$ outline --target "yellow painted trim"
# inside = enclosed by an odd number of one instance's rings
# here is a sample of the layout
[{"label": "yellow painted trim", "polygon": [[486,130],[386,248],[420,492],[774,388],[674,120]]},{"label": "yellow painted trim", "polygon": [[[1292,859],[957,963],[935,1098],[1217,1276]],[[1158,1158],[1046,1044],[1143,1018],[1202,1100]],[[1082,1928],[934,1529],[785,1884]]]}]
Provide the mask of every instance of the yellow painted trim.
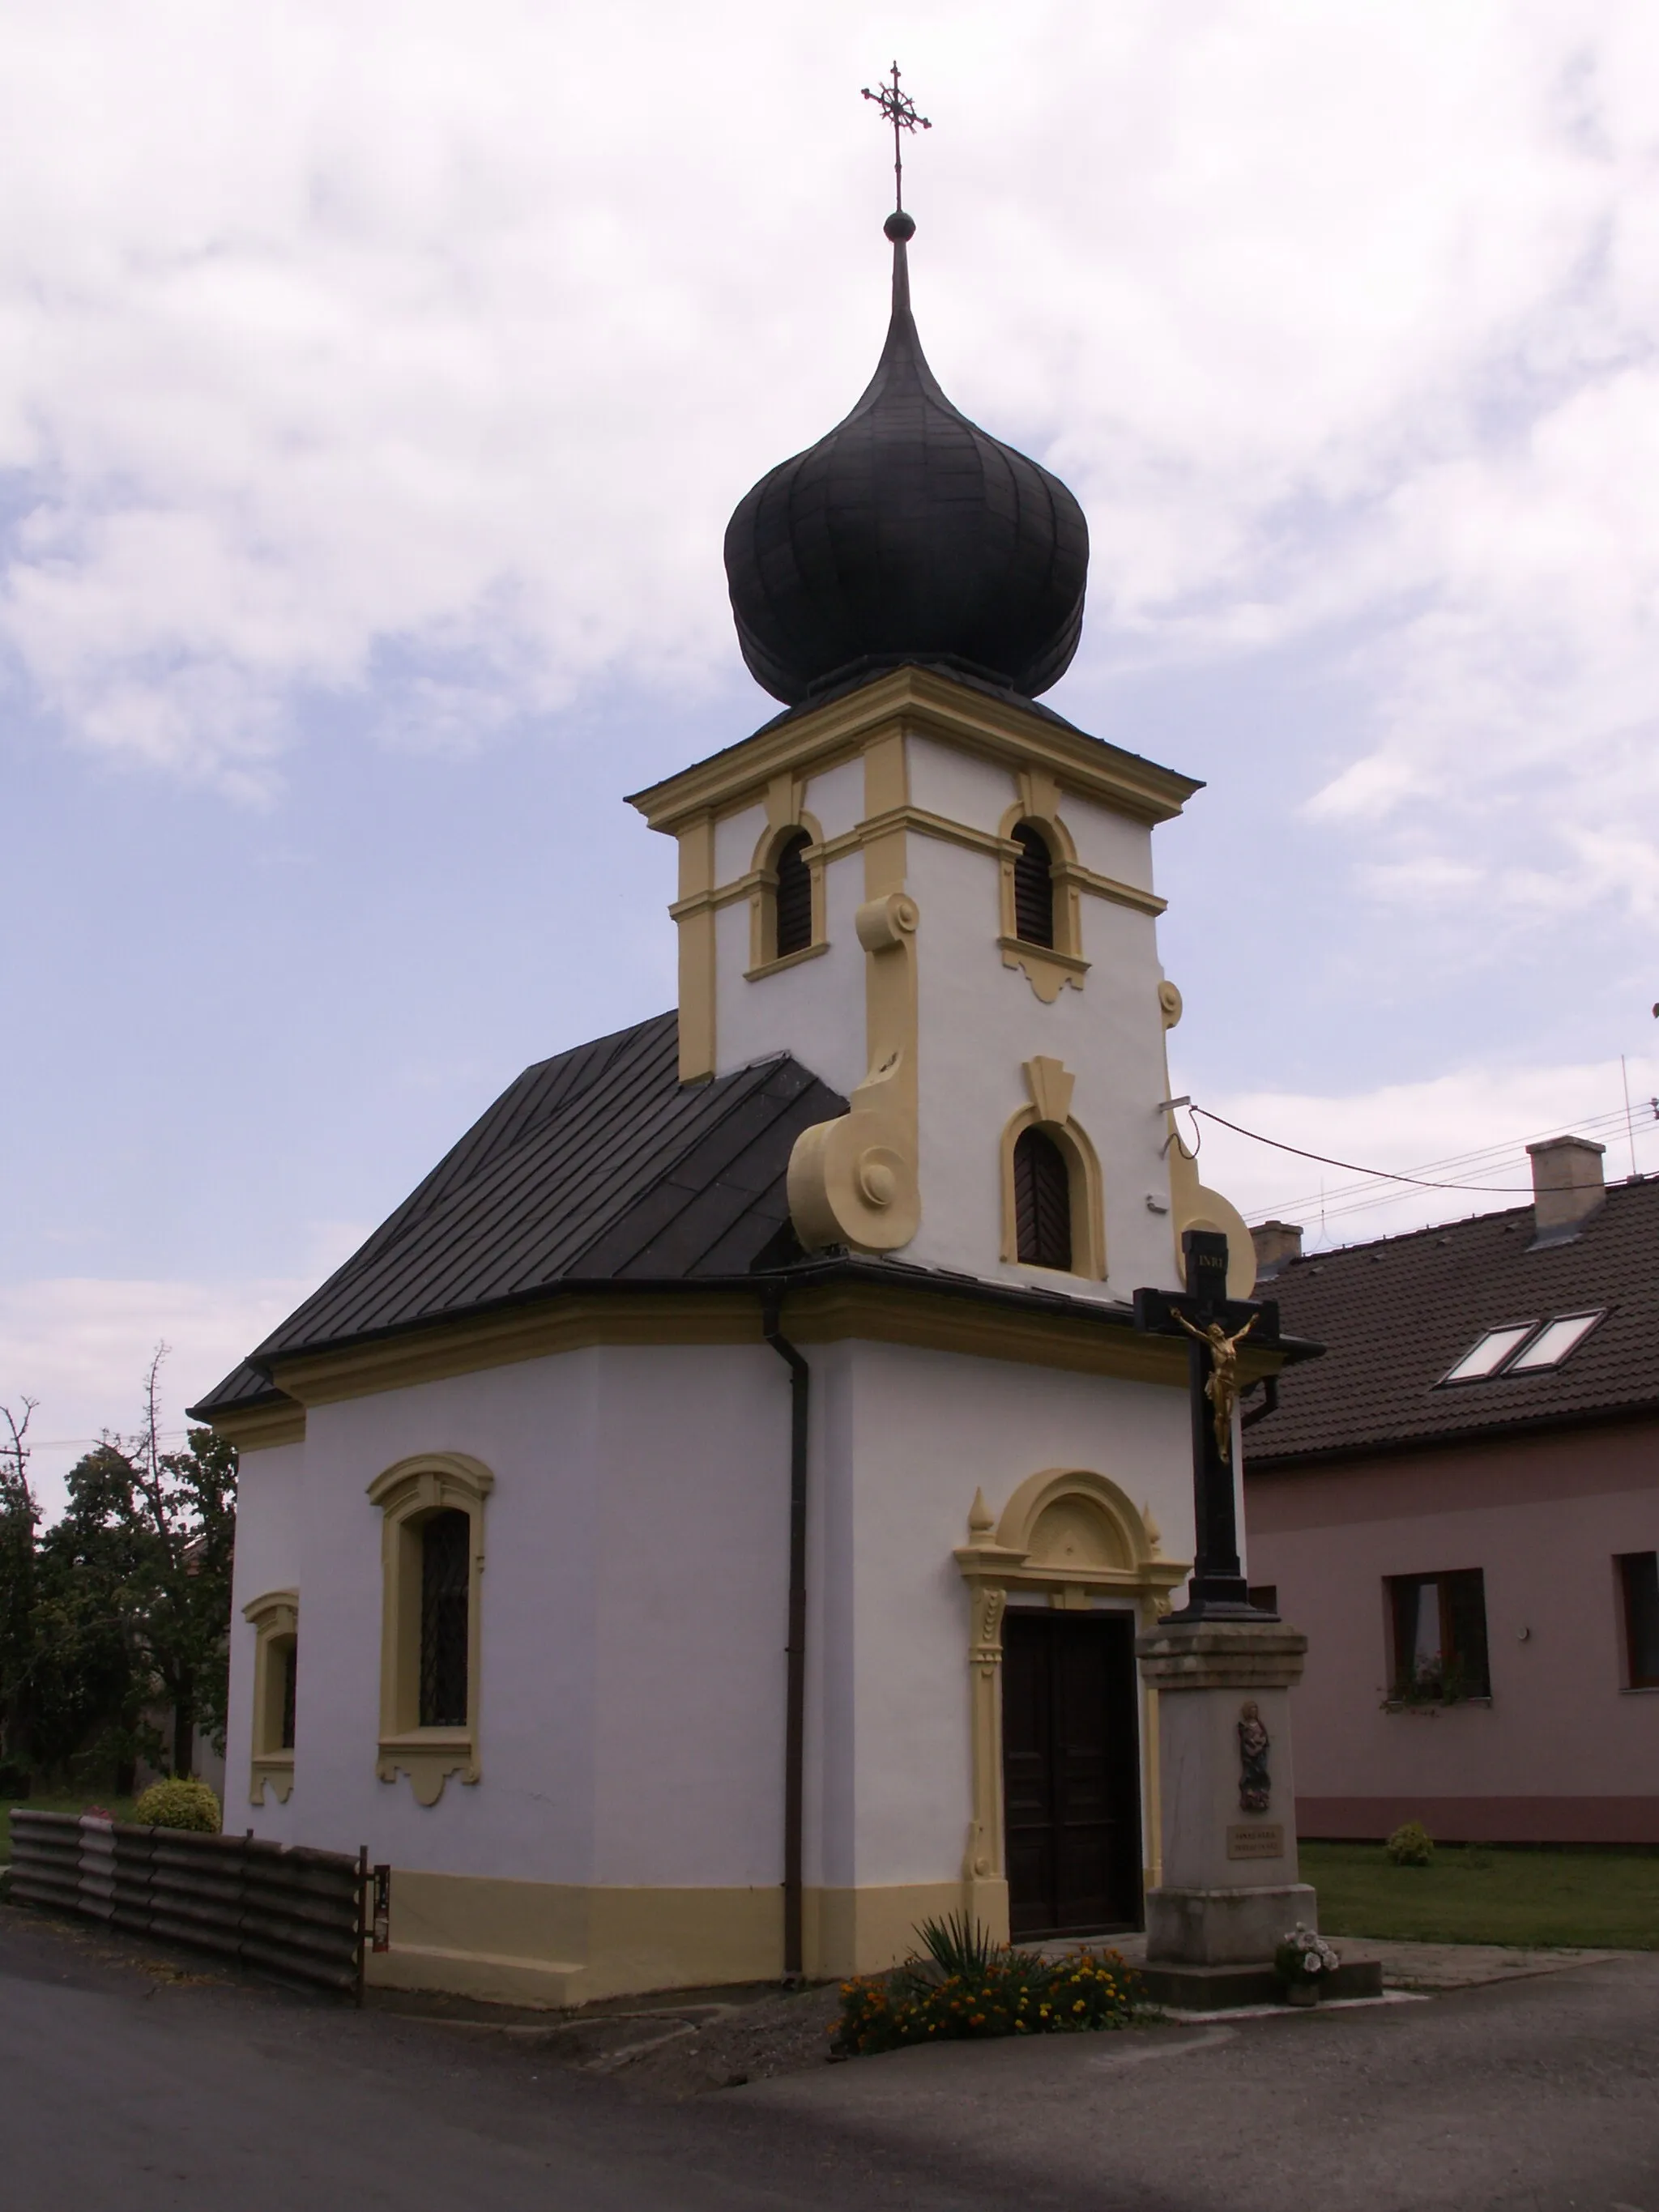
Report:
[{"label": "yellow painted trim", "polygon": [[[1228,1237],[1227,1293],[1231,1299],[1248,1299],[1256,1282],[1257,1261],[1254,1240],[1238,1210],[1220,1194],[1200,1183],[1195,1153],[1188,1150],[1182,1136],[1174,1109],[1166,1112],[1165,1153],[1169,1170],[1173,1261],[1178,1281],[1184,1266],[1181,1238],[1188,1227],[1220,1232]],[[1157,986],[1162,1025],[1164,1032],[1164,1095],[1170,1096],[1167,1036],[1182,1018],[1183,1004],[1179,988],[1166,978]]]},{"label": "yellow painted trim", "polygon": [[[503,1320],[440,1324],[388,1340],[298,1359],[284,1381],[319,1406],[597,1346],[743,1345],[760,1342],[758,1297],[721,1293],[680,1298],[648,1294],[554,1298]],[[789,1330],[805,1342],[865,1340],[1187,1389],[1185,1346],[1172,1339],[1139,1334],[1128,1328],[1106,1328],[1066,1313],[1024,1313],[907,1287],[847,1283],[791,1291]],[[1280,1370],[1282,1354],[1258,1351],[1249,1341],[1240,1349],[1241,1377],[1248,1382]]]},{"label": "yellow painted trim", "polygon": [[[441,1990],[499,2002],[563,2008],[616,1996],[777,1979],[782,1971],[782,1894],[780,1887],[666,1888],[567,1885],[439,1874],[394,1867],[391,1888],[391,1951],[368,1960],[368,1978],[378,1986]],[[804,1966],[811,1978],[882,1971],[915,1950],[918,1923],[962,1906],[961,1883],[947,1881],[854,1888],[808,1887],[803,1897]]]},{"label": "yellow painted trim", "polygon": [[249,1802],[255,1806],[264,1804],[268,1786],[280,1802],[287,1802],[294,1787],[295,1751],[281,1744],[283,1681],[277,1663],[289,1646],[297,1644],[299,1603],[298,1590],[289,1589],[264,1593],[243,1606],[243,1616],[256,1630],[252,1693]]},{"label": "yellow painted trim", "polygon": [[1112,903],[1121,905],[1155,918],[1167,910],[1167,902],[1154,893],[1097,872],[1076,861],[1068,860],[1055,864],[1054,873],[1057,880]]},{"label": "yellow painted trim", "polygon": [[1010,766],[1044,773],[1067,788],[1150,823],[1174,818],[1200,784],[1019,705],[964,686],[938,671],[908,666],[878,678],[850,694],[755,735],[629,798],[653,829],[677,835],[683,821],[705,809],[724,812],[763,801],[771,778],[785,769],[804,779],[855,751],[883,725],[897,724]]},{"label": "yellow painted trim", "polygon": [[236,1448],[240,1455],[304,1442],[306,1432],[305,1407],[290,1401],[278,1405],[256,1406],[244,1409],[230,1408],[205,1415],[206,1425]]},{"label": "yellow painted trim", "polygon": [[871,742],[864,754],[866,814],[886,825],[862,838],[866,896],[854,915],[857,937],[866,953],[866,1075],[850,1097],[848,1114],[804,1130],[793,1146],[787,1178],[791,1218],[803,1245],[810,1250],[836,1243],[871,1254],[896,1251],[912,1241],[921,1223],[917,1071],[918,997],[915,937],[920,910],[904,889],[908,866],[907,832],[902,820],[908,801],[908,758],[902,731],[889,729]]},{"label": "yellow painted trim", "polygon": [[[769,824],[757,843],[746,883],[749,886],[750,954],[746,980],[755,980],[827,948],[826,897],[822,827],[816,818],[799,805],[799,787],[796,780],[785,776],[774,779],[769,792]],[[780,958],[776,952],[776,859],[785,842],[804,830],[811,841],[801,856],[809,871],[811,897],[811,943],[803,951]]]},{"label": "yellow painted trim", "polygon": [[1064,987],[1081,989],[1091,963],[1083,958],[1033,945],[1019,939],[1004,935],[997,939],[1005,968],[1022,969],[1039,999],[1045,1004],[1053,1004]]},{"label": "yellow painted trim", "polygon": [[[1024,1065],[1032,1103],[1012,1115],[1002,1133],[1000,1152],[1002,1200],[1002,1257],[1006,1262],[1030,1267],[1033,1273],[1047,1275],[1055,1272],[1085,1279],[1105,1280],[1107,1273],[1103,1176],[1098,1156],[1085,1130],[1069,1114],[1074,1079],[1058,1060],[1041,1054]],[[1067,1163],[1073,1266],[1067,1272],[1042,1269],[1019,1261],[1013,1156],[1019,1136],[1034,1127],[1054,1140]]]},{"label": "yellow painted trim", "polygon": [[820,939],[790,954],[764,961],[744,970],[744,981],[756,981],[789,970],[825,953],[830,949],[828,943]]},{"label": "yellow painted trim", "polygon": [[576,1296],[538,1303],[502,1314],[432,1324],[430,1328],[331,1352],[300,1354],[278,1364],[283,1388],[306,1405],[319,1405],[603,1344],[720,1344],[752,1341],[757,1334],[756,1299],[738,1293],[677,1297],[642,1293],[602,1297]]},{"label": "yellow painted trim", "polygon": [[[1190,1573],[1190,1564],[1162,1558],[1156,1523],[1110,1478],[1093,1468],[1052,1468],[1034,1472],[1018,1485],[997,1517],[977,1492],[968,1516],[969,1540],[953,1557],[969,1587],[972,1810],[963,1869],[968,1910],[1006,1942],[1008,1933],[1001,1706],[1003,1635],[1010,1591],[1045,1594],[1060,1609],[1086,1610],[1093,1596],[1120,1598],[1133,1607],[1139,1628],[1148,1631],[1169,1607],[1170,1592]],[[1155,1696],[1142,1685],[1140,1725],[1143,1834],[1161,1834]]]},{"label": "yellow painted trim", "polygon": [[[479,1719],[484,1505],[495,1484],[493,1474],[483,1463],[465,1454],[435,1452],[405,1457],[377,1476],[368,1487],[368,1501],[381,1511],[383,1581],[380,1724],[377,1772],[381,1782],[394,1782],[399,1771],[408,1774],[416,1801],[428,1808],[436,1802],[450,1774],[470,1784],[479,1780]],[[421,1526],[432,1514],[447,1509],[463,1511],[470,1521],[467,1711],[465,1726],[420,1725]]]},{"label": "yellow painted trim", "polygon": [[679,895],[675,911],[678,936],[678,1044],[680,1079],[686,1082],[703,1080],[713,1076],[715,1064],[716,978],[715,915],[705,896],[713,890],[714,872],[714,824],[711,812],[691,815],[678,826],[679,853]]}]

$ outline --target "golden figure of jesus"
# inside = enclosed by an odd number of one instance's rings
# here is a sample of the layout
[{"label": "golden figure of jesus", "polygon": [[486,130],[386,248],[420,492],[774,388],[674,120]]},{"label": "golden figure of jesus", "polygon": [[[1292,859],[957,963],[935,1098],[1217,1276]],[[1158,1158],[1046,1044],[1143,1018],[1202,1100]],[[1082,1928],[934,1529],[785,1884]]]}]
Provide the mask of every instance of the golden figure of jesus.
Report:
[{"label": "golden figure of jesus", "polygon": [[1174,1317],[1189,1335],[1206,1346],[1211,1354],[1211,1371],[1204,1389],[1212,1408],[1214,1433],[1218,1455],[1224,1463],[1230,1464],[1233,1413],[1239,1396],[1237,1347],[1255,1325],[1255,1315],[1231,1337],[1228,1337],[1218,1322],[1212,1321],[1200,1330],[1175,1307],[1170,1309]]}]

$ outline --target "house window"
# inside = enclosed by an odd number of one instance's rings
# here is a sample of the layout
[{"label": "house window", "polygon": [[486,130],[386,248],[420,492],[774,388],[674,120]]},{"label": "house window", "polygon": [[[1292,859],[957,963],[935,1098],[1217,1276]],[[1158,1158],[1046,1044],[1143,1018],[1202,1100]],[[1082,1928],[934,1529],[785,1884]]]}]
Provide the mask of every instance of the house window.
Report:
[{"label": "house window", "polygon": [[803,856],[811,841],[809,832],[802,830],[793,832],[780,848],[774,860],[777,881],[774,895],[775,921],[773,957],[780,959],[810,947],[813,941],[812,886],[811,872]]},{"label": "house window", "polygon": [[1393,1632],[1393,1699],[1404,1705],[1449,1704],[1491,1696],[1483,1571],[1478,1569],[1389,1578],[1388,1587]]},{"label": "house window", "polygon": [[1620,1577],[1626,1643],[1627,1686],[1632,1688],[1659,1688],[1659,1553],[1649,1552],[1620,1556],[1616,1562]]},{"label": "house window", "polygon": [[1055,944],[1053,858],[1047,839],[1034,824],[1024,821],[1014,827],[1012,838],[1020,848],[1013,870],[1015,934],[1024,943],[1051,949]]},{"label": "house window", "polygon": [[1017,1139],[1013,1156],[1014,1203],[1018,1259],[1023,1263],[1064,1271],[1072,1269],[1072,1200],[1068,1165],[1056,1142],[1038,1127],[1029,1127]]},{"label": "house window", "polygon": [[430,1515],[421,1524],[422,1582],[419,1723],[422,1727],[465,1727],[467,1715],[468,1645],[471,1518],[465,1512],[449,1508]]},{"label": "house window", "polygon": [[297,1672],[298,1592],[286,1589],[266,1593],[244,1607],[244,1617],[255,1630],[250,1760],[250,1802],[264,1804],[268,1789],[286,1803],[294,1787]]},{"label": "house window", "polygon": [[1441,1379],[1443,1384],[1460,1383],[1547,1370],[1562,1365],[1603,1317],[1605,1310],[1592,1310],[1554,1316],[1540,1326],[1536,1321],[1500,1325],[1486,1331]]},{"label": "house window", "polygon": [[369,1485],[368,1498],[382,1513],[382,1620],[380,1707],[378,1773],[386,1783],[406,1772],[420,1803],[434,1804],[452,1773],[470,1784],[479,1779],[480,1621],[485,1504],[495,1479],[477,1461],[447,1452],[400,1462]]}]

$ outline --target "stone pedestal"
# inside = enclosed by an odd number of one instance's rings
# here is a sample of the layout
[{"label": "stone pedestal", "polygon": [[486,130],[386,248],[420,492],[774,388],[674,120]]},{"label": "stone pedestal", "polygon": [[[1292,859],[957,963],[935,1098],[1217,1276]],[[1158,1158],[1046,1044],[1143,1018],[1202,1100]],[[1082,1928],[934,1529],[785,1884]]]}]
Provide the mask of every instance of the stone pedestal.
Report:
[{"label": "stone pedestal", "polygon": [[[1288,1691],[1301,1676],[1307,1638],[1279,1622],[1210,1619],[1190,1624],[1170,1620],[1137,1640],[1143,1679],[1158,1692],[1161,1803],[1162,1886],[1146,1896],[1148,1964],[1213,1968],[1266,1966],[1280,1938],[1296,1924],[1316,1927],[1316,1893],[1298,1879]],[[1241,1723],[1249,1733],[1249,1747],[1241,1742]]]}]

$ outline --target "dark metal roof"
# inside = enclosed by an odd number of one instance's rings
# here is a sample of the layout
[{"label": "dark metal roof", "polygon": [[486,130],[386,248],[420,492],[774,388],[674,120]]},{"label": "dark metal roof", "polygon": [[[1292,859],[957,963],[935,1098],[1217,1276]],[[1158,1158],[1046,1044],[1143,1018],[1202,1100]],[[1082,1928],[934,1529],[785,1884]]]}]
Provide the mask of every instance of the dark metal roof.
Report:
[{"label": "dark metal roof", "polygon": [[726,531],[724,558],[743,656],[759,683],[779,699],[794,705],[847,675],[912,661],[972,670],[1029,699],[1053,685],[1071,663],[1080,636],[1088,559],[1087,525],[1074,495],[1048,470],[971,423],[946,398],[926,362],[910,307],[904,232],[889,231],[894,240],[893,306],[889,333],[873,379],[850,414],[815,446],[773,468],[739,502]]},{"label": "dark metal roof", "polygon": [[[1659,1178],[1614,1185],[1574,1241],[1533,1250],[1533,1209],[1514,1209],[1295,1261],[1260,1288],[1279,1303],[1283,1328],[1323,1341],[1326,1356],[1280,1378],[1279,1408],[1250,1427],[1246,1464],[1257,1470],[1317,1457],[1360,1454],[1659,1411]],[[1448,1385],[1440,1380],[1489,1328],[1601,1308],[1607,1316],[1559,1368]]]},{"label": "dark metal roof", "polygon": [[804,1127],[846,1111],[846,1101],[792,1059],[779,1057],[697,1086],[678,1081],[677,1016],[670,1012],[528,1068],[366,1243],[193,1411],[205,1415],[272,1395],[264,1372],[273,1360],[513,1303],[575,1283],[706,1282],[744,1276],[787,1231],[786,1170],[793,1142]]}]

